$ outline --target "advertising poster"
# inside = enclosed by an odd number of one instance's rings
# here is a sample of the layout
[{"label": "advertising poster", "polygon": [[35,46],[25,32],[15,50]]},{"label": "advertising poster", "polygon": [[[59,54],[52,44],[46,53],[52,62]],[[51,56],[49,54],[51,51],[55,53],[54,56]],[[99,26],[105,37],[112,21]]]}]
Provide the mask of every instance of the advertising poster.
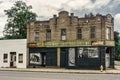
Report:
[{"label": "advertising poster", "polygon": [[41,54],[39,53],[30,53],[30,64],[34,64],[41,65],[42,63]]},{"label": "advertising poster", "polygon": [[75,48],[69,48],[69,53],[68,57],[69,55],[68,61],[68,65],[71,66],[75,66]]}]

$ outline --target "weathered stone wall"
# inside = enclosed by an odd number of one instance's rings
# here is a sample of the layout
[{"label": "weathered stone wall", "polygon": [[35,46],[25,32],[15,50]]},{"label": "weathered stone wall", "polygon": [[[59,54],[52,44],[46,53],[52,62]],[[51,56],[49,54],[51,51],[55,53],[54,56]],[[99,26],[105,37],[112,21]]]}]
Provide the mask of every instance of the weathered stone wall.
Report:
[{"label": "weathered stone wall", "polygon": [[[106,28],[109,27],[111,28],[111,39],[108,40],[114,40],[114,35],[113,20],[112,16],[109,14],[105,16],[103,16],[99,14],[95,16],[89,16],[81,18],[79,18],[72,13],[71,12],[71,16],[67,11],[63,11],[61,12],[60,12],[58,16],[54,15],[53,18],[52,18],[48,21],[37,21],[29,23],[27,33],[29,34],[28,36],[29,38],[28,42],[34,42],[34,32],[37,31],[39,32],[39,37],[40,42],[46,41],[46,29],[51,29],[51,41],[61,41],[61,29],[66,29],[67,33],[66,37],[67,37],[66,41],[73,41],[77,40],[77,31],[78,27],[81,27],[82,29],[82,39],[80,40],[90,40],[94,41],[101,40],[106,40]],[[93,39],[90,38],[90,32],[91,34],[90,30],[91,26],[95,26],[95,38]]]}]

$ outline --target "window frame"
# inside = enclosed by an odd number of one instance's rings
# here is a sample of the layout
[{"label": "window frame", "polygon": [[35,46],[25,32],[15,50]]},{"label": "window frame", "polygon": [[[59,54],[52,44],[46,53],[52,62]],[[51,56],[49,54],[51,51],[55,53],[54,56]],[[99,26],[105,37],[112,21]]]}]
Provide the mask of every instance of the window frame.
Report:
[{"label": "window frame", "polygon": [[77,29],[77,39],[80,40],[82,39],[82,28],[80,27],[78,28]]},{"label": "window frame", "polygon": [[111,27],[107,27],[106,32],[106,38],[107,40],[111,40]]},{"label": "window frame", "polygon": [[8,55],[9,54],[5,53],[3,55],[3,63],[7,63],[8,61]]},{"label": "window frame", "polygon": [[77,49],[78,57],[79,58],[99,58],[99,49],[96,47],[80,47]]},{"label": "window frame", "polygon": [[46,29],[46,41],[51,41],[51,29]]},{"label": "window frame", "polygon": [[[23,53],[19,53],[18,56],[18,63],[23,63],[23,57]],[[21,55],[22,57],[22,58],[20,57]]]},{"label": "window frame", "polygon": [[[34,40],[35,42],[39,42],[40,40],[39,41],[40,32],[39,31],[35,31],[34,34]],[[36,33],[37,33],[37,34],[36,35]]]},{"label": "window frame", "polygon": [[90,38],[92,39],[96,38],[95,32],[96,34],[96,30],[95,26],[91,26],[90,29]]},{"label": "window frame", "polygon": [[[65,29],[61,29],[61,40],[63,41],[68,40],[65,38],[67,38],[66,34],[67,36],[67,30]],[[63,38],[64,36],[64,40]]]}]

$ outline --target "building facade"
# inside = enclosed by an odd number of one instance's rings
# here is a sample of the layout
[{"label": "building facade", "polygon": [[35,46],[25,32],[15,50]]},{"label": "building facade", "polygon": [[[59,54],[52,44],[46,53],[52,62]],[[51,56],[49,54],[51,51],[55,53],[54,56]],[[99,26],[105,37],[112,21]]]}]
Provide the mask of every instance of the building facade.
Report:
[{"label": "building facade", "polygon": [[89,15],[85,15],[83,18],[79,18],[72,13],[70,14],[66,11],[60,11],[57,17],[55,14],[53,17],[46,21],[33,21],[28,24],[27,31],[27,41],[28,61],[28,67],[43,67],[41,66],[54,67],[73,68],[83,68],[87,69],[87,68],[99,69],[101,65],[105,68],[103,69],[109,68],[107,67],[114,68],[114,27],[113,18],[110,14],[104,15],[99,14],[95,15],[94,16],[91,12]]},{"label": "building facade", "polygon": [[26,55],[27,51],[26,46],[27,42],[26,39],[15,39],[13,40],[0,40],[0,67],[3,68],[9,68],[7,67],[12,68],[26,68],[26,58],[27,60]]}]

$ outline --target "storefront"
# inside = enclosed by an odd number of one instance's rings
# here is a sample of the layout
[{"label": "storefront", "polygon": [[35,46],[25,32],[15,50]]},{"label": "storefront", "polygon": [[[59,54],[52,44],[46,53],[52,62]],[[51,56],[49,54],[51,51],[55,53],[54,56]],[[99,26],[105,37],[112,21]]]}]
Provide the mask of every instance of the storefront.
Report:
[{"label": "storefront", "polygon": [[35,67],[42,67],[49,66],[53,67],[57,66],[57,49],[55,48],[30,48],[29,51],[29,62],[30,66]]},{"label": "storefront", "polygon": [[[108,48],[112,50],[108,53],[107,54],[106,49],[107,47],[96,46],[94,47],[89,46],[85,47],[81,46],[82,47],[66,48],[61,48],[61,67],[74,68],[89,69],[99,69],[101,65],[105,68],[103,69],[110,68],[114,68],[114,47],[112,47]],[[66,55],[66,59],[65,57]]]},{"label": "storefront", "polygon": [[5,68],[7,67],[12,68],[26,68],[26,59],[27,55],[26,44],[27,43],[26,39],[12,39],[10,40],[0,40],[0,45],[1,43],[0,48],[0,67]]},{"label": "storefront", "polygon": [[[110,68],[114,68],[114,41],[99,41],[95,42],[87,41],[74,41],[72,42],[53,42],[35,43],[29,44],[29,65],[33,67],[55,67],[68,68],[91,69],[99,69],[101,65],[105,68],[104,69]],[[80,45],[82,46],[79,46]]]},{"label": "storefront", "polygon": [[62,11],[57,14],[59,15],[53,15],[53,17],[47,20],[39,21],[32,21],[28,23],[27,28],[27,42],[28,48],[27,46],[28,52],[28,66],[31,67],[41,67],[43,66],[48,67],[52,67],[73,68],[98,69],[99,69],[101,65],[105,69],[109,68],[107,67],[114,68],[114,19],[111,14],[107,14],[105,15],[99,14],[93,15],[92,13],[88,14],[86,14],[83,17],[79,18],[80,17],[73,14],[75,13],[70,13],[66,11]]}]

